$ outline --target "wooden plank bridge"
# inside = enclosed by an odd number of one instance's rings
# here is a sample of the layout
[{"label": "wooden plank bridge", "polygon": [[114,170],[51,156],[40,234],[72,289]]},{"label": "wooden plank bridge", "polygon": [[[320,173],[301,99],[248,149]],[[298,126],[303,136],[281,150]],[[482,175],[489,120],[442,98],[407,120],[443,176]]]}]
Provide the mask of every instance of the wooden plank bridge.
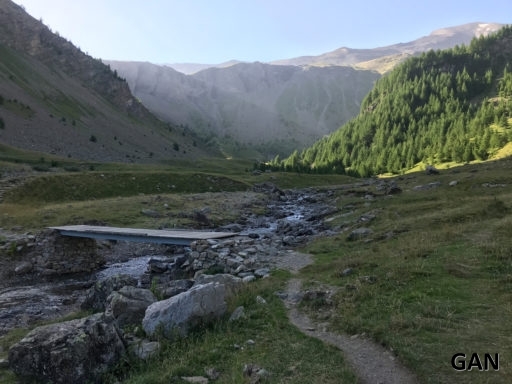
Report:
[{"label": "wooden plank bridge", "polygon": [[78,225],[69,226],[49,227],[49,228],[60,232],[61,235],[75,237],[89,238],[101,240],[117,240],[137,242],[144,242],[174,245],[190,245],[191,241],[199,240],[218,239],[236,236],[238,233],[228,232],[213,232],[180,230],[160,230],[133,228],[126,228],[99,226]]}]

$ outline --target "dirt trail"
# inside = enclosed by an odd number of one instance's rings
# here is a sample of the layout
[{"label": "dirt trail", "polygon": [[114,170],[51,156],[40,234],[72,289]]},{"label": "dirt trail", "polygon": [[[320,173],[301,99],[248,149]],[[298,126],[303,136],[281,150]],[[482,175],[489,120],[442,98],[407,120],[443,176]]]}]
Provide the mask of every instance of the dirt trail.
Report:
[{"label": "dirt trail", "polygon": [[[291,322],[304,333],[309,336],[319,339],[340,349],[344,354],[347,361],[353,368],[361,383],[366,384],[416,384],[418,382],[414,375],[409,371],[394,357],[392,353],[381,346],[368,339],[360,337],[352,337],[331,332],[324,330],[325,325],[315,322],[305,314],[299,311],[298,306],[302,297],[301,292],[302,281],[297,278],[293,278],[287,284],[285,304],[288,310],[288,316]],[[290,270],[296,273],[298,270],[295,264],[292,264]],[[304,266],[304,260],[309,259],[302,256],[300,265]]]}]

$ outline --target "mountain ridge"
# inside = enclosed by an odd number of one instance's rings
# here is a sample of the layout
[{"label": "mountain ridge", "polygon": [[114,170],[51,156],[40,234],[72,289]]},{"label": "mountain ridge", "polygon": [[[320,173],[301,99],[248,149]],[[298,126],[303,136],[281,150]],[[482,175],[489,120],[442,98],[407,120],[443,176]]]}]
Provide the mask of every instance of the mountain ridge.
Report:
[{"label": "mountain ridge", "polygon": [[[283,65],[300,65],[321,66],[332,65],[353,66],[357,67],[362,63],[384,57],[395,56],[399,57],[401,56],[408,57],[431,49],[435,50],[449,48],[462,44],[468,44],[474,36],[485,36],[500,29],[504,25],[496,23],[490,23],[474,22],[452,27],[448,27],[435,30],[428,35],[416,39],[408,42],[373,48],[365,49],[360,49],[345,47],[341,47],[332,51],[320,55],[312,56],[304,56],[295,58],[273,61],[272,64]],[[382,73],[376,65],[374,68],[365,67],[365,69],[372,69]]]},{"label": "mountain ridge", "polygon": [[360,114],[328,136],[301,152],[296,151],[283,162],[275,161],[272,166],[308,172],[335,172],[366,176],[385,173],[401,173],[426,164],[465,164],[475,161],[484,161],[510,155],[510,143],[512,139],[512,70],[510,63],[512,56],[512,26],[506,26],[495,33],[484,37],[474,38],[468,46],[457,46],[449,50],[430,51],[406,61],[381,78],[363,101]]},{"label": "mountain ridge", "polygon": [[311,56],[268,63],[254,62],[206,68],[189,75],[182,74],[166,65],[113,61],[105,61],[126,78],[134,94],[151,110],[164,120],[189,127],[208,139],[215,146],[230,142],[232,152],[238,155],[242,153],[256,155],[251,149],[256,149],[258,157],[269,159],[278,154],[285,157],[295,149],[305,148],[323,136],[329,134],[357,115],[362,100],[380,76],[404,60],[423,51],[469,43],[474,35],[484,35],[499,28],[501,24],[483,23],[472,23],[438,30],[429,35],[413,41],[380,48],[357,50],[343,47],[319,56]]},{"label": "mountain ridge", "polygon": [[120,62],[106,61],[125,78],[136,96],[161,118],[179,125],[187,126],[213,141],[231,141],[239,152],[250,147],[272,157],[277,153],[285,154],[297,146],[303,146],[330,132],[359,110],[359,102],[371,88],[378,75],[372,71],[357,71],[350,67],[316,68],[303,68],[295,66],[277,66],[264,63],[241,63],[225,68],[209,68],[192,75],[185,75],[168,67],[147,63]]},{"label": "mountain ridge", "polygon": [[[348,66],[356,65],[385,56],[403,56],[407,57],[431,49],[439,49],[450,48],[458,44],[468,44],[473,37],[485,36],[500,29],[504,25],[499,23],[485,22],[473,22],[456,26],[441,28],[434,30],[428,35],[417,38],[408,42],[370,48],[355,48],[343,46],[328,52],[317,55],[308,55],[270,61],[265,63],[276,65],[321,66],[331,65]],[[185,74],[193,74],[209,68],[224,68],[243,62],[238,60],[234,59],[218,64],[188,63],[173,63],[163,64]],[[371,68],[379,72],[378,68]]]},{"label": "mountain ridge", "polygon": [[159,120],[141,103],[133,96],[126,81],[99,60],[91,58],[70,42],[54,33],[46,26],[26,13],[23,8],[8,0],[0,0],[0,117],[2,121],[0,132],[0,142],[15,147],[85,160],[135,162],[148,162],[187,157],[188,153],[206,153],[193,144],[194,138],[183,136],[184,131]]}]

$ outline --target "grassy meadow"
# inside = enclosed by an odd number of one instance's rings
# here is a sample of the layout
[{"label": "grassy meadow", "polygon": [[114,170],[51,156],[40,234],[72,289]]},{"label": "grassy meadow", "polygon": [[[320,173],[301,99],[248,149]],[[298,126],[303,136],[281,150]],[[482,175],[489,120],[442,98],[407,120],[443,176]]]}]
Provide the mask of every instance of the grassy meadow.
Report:
[{"label": "grassy meadow", "polygon": [[[512,160],[503,160],[442,170],[440,174],[429,176],[422,172],[407,174],[393,179],[404,192],[388,196],[376,189],[377,183],[365,184],[345,176],[267,173],[257,176],[251,174],[252,164],[223,160],[157,165],[88,164],[49,158],[43,160],[35,154],[4,153],[0,161],[0,172],[28,174],[26,183],[5,193],[0,204],[0,228],[36,232],[47,226],[73,224],[95,221],[117,226],[166,227],[184,227],[197,225],[193,212],[206,212],[213,226],[235,221],[242,208],[264,213],[266,198],[251,191],[255,183],[272,182],[282,188],[329,186],[335,190],[334,200],[341,211],[327,220],[331,227],[340,229],[338,235],[316,239],[301,250],[314,255],[314,264],[303,269],[298,276],[310,287],[328,284],[339,288],[333,304],[315,303],[311,313],[329,321],[331,330],[352,334],[365,334],[393,351],[403,363],[417,375],[421,383],[510,383],[512,379]],[[106,376],[105,382],[142,383],[180,383],[180,376],[202,376],[207,368],[214,367],[222,373],[217,383],[242,383],[250,381],[242,373],[244,364],[257,364],[271,373],[263,382],[276,383],[357,383],[356,379],[337,350],[302,334],[289,324],[284,307],[275,292],[283,289],[290,275],[277,270],[272,277],[252,284],[230,303],[231,310],[242,304],[246,310],[245,320],[229,323],[226,318],[213,325],[196,330],[187,338],[175,343],[166,343],[158,356],[144,363],[127,359]],[[485,372],[457,372],[451,366],[452,355],[459,353],[500,354],[500,370]],[[369,227],[372,235],[350,242],[347,235],[356,227]],[[21,330],[0,339],[4,356],[8,347],[26,332]],[[435,182],[442,182],[438,188],[415,191],[414,186]],[[6,370],[0,370],[0,381],[17,382]],[[267,305],[258,304],[255,298],[259,295],[266,299]],[[368,221],[359,220],[364,215],[375,218]],[[358,182],[351,188],[337,186]],[[143,214],[148,210],[156,214]]]}]

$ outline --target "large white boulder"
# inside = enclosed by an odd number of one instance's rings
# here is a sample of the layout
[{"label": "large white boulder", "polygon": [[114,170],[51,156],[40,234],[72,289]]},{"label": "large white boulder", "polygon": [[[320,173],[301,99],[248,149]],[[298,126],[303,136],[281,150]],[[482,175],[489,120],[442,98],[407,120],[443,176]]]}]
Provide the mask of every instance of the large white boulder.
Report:
[{"label": "large white boulder", "polygon": [[189,290],[172,297],[166,300],[156,302],[150,305],[146,310],[144,318],[142,322],[143,328],[147,335],[152,336],[161,331],[165,337],[172,338],[176,335],[185,336],[191,328],[205,322],[211,321],[220,317],[226,313],[227,307],[226,299],[227,293],[226,287],[222,284],[211,282],[206,284],[194,286]]}]

